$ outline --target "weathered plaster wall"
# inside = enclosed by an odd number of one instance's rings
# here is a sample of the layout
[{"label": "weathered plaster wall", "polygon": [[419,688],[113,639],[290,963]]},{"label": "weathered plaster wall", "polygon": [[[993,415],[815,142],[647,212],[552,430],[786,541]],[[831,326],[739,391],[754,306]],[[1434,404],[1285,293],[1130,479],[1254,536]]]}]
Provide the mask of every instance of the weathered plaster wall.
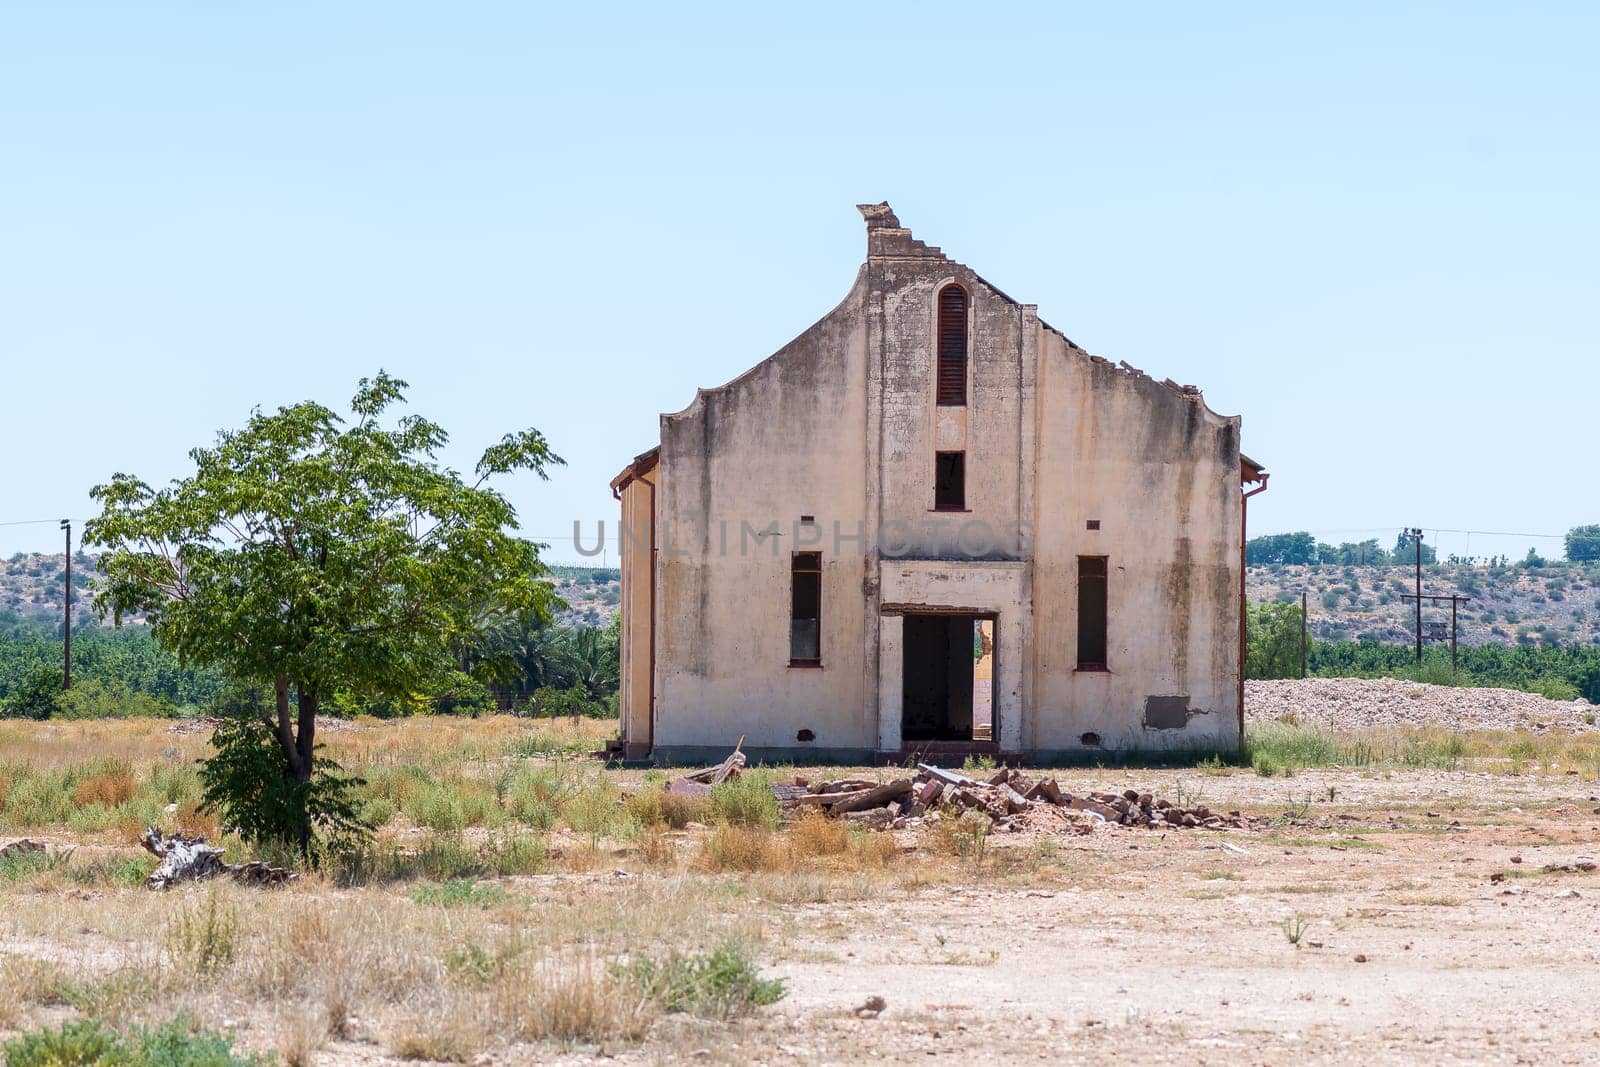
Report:
[{"label": "weathered plaster wall", "polygon": [[[863,718],[862,554],[858,542],[847,552],[834,551],[834,522],[843,536],[855,537],[863,517],[865,386],[864,274],[838,308],[775,355],[720,389],[702,391],[685,411],[662,417],[662,547],[658,556],[657,746],[728,746],[744,734],[751,749],[782,747],[857,751],[872,748],[871,726]],[[821,668],[790,667],[790,553],[808,548],[823,551]],[[814,515],[817,526],[796,528],[801,515]],[[812,730],[813,742],[796,742],[801,729]]]},{"label": "weathered plaster wall", "polygon": [[[899,531],[905,530],[905,558],[1019,558],[1018,527],[1025,517],[1020,489],[1031,473],[1031,456],[1026,461],[1019,446],[1024,426],[1033,419],[1031,377],[1024,355],[1024,311],[968,269],[936,255],[887,258],[870,264],[871,282],[883,294],[882,391],[868,401],[882,404],[881,491],[886,553],[898,550]],[[963,408],[936,405],[936,294],[949,283],[961,284],[969,293],[968,404]],[[966,513],[933,511],[936,451],[966,451]],[[965,533],[960,552],[954,541]]]},{"label": "weathered plaster wall", "polygon": [[652,742],[651,701],[652,584],[651,553],[652,498],[658,493],[659,469],[635,478],[621,490],[622,551],[620,561],[622,596],[620,607],[623,626],[619,672],[620,739],[628,745],[624,752],[629,759],[647,756]]},{"label": "weathered plaster wall", "polygon": [[[1083,733],[1096,733],[1107,748],[1236,745],[1240,566],[1239,420],[1211,413],[1200,398],[1091,357],[1052,330],[1042,327],[1037,497],[1033,578],[1035,683],[1030,747],[1044,750],[1078,750]],[[1108,672],[1076,671],[1078,555],[1108,556]],[[1151,729],[1144,726],[1146,701],[1150,697],[1186,696],[1192,713],[1183,729]],[[1095,518],[1101,523],[1097,532],[1085,528]]]}]

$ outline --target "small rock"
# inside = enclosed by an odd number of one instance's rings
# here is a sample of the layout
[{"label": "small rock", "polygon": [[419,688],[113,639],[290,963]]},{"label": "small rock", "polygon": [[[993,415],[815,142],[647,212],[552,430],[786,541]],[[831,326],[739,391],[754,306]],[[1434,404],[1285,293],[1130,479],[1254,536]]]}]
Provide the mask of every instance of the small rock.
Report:
[{"label": "small rock", "polygon": [[886,1009],[887,1005],[886,999],[878,995],[871,995],[853,1011],[856,1016],[862,1018],[876,1018]]},{"label": "small rock", "polygon": [[1368,962],[1368,957],[1364,954],[1356,954],[1353,958],[1354,962],[1361,963]]}]

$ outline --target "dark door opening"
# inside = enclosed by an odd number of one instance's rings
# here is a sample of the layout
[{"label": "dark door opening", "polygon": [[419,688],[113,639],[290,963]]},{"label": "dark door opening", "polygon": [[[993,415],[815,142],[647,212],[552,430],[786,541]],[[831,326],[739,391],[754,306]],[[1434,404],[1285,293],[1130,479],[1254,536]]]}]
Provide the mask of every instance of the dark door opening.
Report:
[{"label": "dark door opening", "polygon": [[993,678],[994,618],[981,616],[938,614],[907,614],[903,620],[903,650],[902,741],[988,741],[993,737],[992,700]]}]

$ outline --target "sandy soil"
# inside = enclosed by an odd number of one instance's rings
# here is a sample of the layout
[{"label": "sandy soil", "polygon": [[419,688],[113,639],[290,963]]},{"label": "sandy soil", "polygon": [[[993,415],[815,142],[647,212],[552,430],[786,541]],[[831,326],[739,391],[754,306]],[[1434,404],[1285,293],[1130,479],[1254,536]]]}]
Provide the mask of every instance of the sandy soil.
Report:
[{"label": "sandy soil", "polygon": [[[977,1062],[1158,1063],[1593,1063],[1600,1057],[1600,1021],[1592,1011],[1600,986],[1600,874],[1543,869],[1594,861],[1600,853],[1600,798],[1589,781],[1418,772],[1376,777],[1324,770],[1274,782],[1244,775],[1196,781],[1177,772],[1082,776],[1072,786],[1156,785],[1165,793],[1202,784],[1211,805],[1294,812],[1299,818],[1265,832],[1150,832],[1113,828],[1059,842],[1059,872],[1027,887],[935,886],[902,897],[800,907],[774,953],[791,995],[756,1021],[707,1039],[703,1058],[713,1062],[922,1062],[942,1056]],[[888,1002],[880,1017],[860,1018],[852,1011],[876,994]],[[1291,944],[1284,923],[1304,923],[1299,945]],[[1038,847],[1022,838],[996,848]],[[623,1058],[660,1058],[646,1048]]]},{"label": "sandy soil", "polygon": [[[829,893],[829,903],[756,902],[762,968],[789,983],[785,1000],[730,1025],[670,1015],[657,1022],[646,1043],[597,1049],[518,1046],[485,1053],[472,1062],[922,1063],[942,1056],[958,1062],[1150,1063],[1591,1063],[1600,1060],[1600,872],[1591,867],[1600,857],[1600,785],[1584,776],[1369,770],[1302,771],[1291,778],[1261,778],[1247,771],[1211,776],[1192,770],[1066,771],[1061,784],[1075,792],[1133,787],[1272,819],[1262,830],[1154,832],[1105,825],[1086,835],[996,834],[983,866],[924,884],[902,877]],[[531,909],[584,893],[617,893],[632,879],[664,877],[623,857],[615,870],[514,879]],[[370,1033],[363,1040],[330,1042],[314,1056],[315,1064],[398,1063]],[[98,968],[94,939],[77,939],[70,950],[46,941],[8,942],[2,950]],[[702,892],[707,913],[724,909],[735,875],[683,874]],[[908,872],[931,859],[916,833],[902,833]],[[252,1045],[271,1021],[240,1018],[242,1041]],[[876,1018],[855,1011],[876,995],[888,1004]]]}]

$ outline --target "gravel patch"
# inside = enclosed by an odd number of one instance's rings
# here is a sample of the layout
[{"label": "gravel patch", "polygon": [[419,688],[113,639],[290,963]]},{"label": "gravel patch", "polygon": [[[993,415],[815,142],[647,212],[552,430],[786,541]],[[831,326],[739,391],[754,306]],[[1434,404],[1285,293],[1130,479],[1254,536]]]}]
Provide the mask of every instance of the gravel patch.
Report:
[{"label": "gravel patch", "polygon": [[1585,719],[1596,715],[1596,707],[1581,699],[1568,702],[1552,701],[1536,694],[1497,688],[1448,687],[1394,679],[1314,678],[1302,680],[1255,680],[1246,682],[1246,723],[1270,722],[1291,715],[1301,724],[1341,730],[1377,727],[1442,727],[1460,730],[1557,730],[1576,733],[1598,729]]}]

